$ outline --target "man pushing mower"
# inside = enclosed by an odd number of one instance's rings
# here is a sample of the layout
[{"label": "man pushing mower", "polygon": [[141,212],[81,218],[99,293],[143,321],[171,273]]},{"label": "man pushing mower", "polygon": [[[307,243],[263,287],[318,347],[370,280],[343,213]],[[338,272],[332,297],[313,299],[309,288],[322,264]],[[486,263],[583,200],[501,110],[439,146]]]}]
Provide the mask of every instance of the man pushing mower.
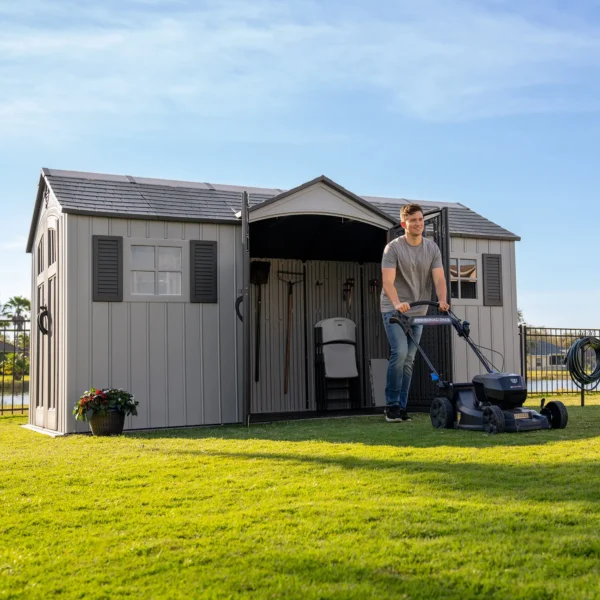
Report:
[{"label": "man pushing mower", "polygon": [[415,357],[423,326],[419,325],[411,325],[412,340],[402,328],[389,321],[398,311],[408,316],[424,316],[427,312],[427,306],[410,307],[412,303],[431,299],[433,282],[441,311],[448,312],[447,293],[447,285],[443,268],[441,253],[436,243],[422,236],[425,226],[423,211],[420,205],[413,203],[402,206],[400,214],[401,225],[406,234],[396,238],[385,247],[382,260],[382,289],[380,305],[386,333],[391,347],[386,384],[386,422],[411,421],[406,409]]}]

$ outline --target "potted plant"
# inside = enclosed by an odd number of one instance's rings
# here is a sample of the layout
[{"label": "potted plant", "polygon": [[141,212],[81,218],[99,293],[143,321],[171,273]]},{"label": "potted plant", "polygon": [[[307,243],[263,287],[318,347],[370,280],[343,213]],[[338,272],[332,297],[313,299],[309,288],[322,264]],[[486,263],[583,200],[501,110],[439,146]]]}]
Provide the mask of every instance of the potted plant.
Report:
[{"label": "potted plant", "polygon": [[93,435],[99,436],[121,434],[123,430],[125,415],[137,415],[137,402],[132,394],[122,389],[100,389],[92,388],[82,395],[74,406],[73,414],[77,419],[89,422]]}]

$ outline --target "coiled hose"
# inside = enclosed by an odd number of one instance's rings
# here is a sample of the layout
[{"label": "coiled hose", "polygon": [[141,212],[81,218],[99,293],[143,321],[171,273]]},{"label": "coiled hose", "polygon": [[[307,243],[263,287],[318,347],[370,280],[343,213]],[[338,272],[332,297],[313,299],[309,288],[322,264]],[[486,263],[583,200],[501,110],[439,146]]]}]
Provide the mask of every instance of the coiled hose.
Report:
[{"label": "coiled hose", "polygon": [[[566,363],[572,379],[577,387],[589,391],[596,389],[600,383],[600,339],[593,337],[582,337],[574,342],[567,353]],[[585,365],[583,361],[586,351],[592,349],[595,353],[595,370],[589,375],[585,369]]]}]

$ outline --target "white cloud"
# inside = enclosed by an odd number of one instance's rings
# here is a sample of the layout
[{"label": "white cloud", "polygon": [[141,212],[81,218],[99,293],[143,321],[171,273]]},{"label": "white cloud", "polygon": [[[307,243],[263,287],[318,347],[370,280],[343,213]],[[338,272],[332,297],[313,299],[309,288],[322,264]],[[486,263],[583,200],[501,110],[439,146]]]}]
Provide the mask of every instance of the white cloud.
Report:
[{"label": "white cloud", "polygon": [[[108,122],[122,126],[124,131],[162,129],[169,126],[165,115],[188,115],[191,120],[231,119],[239,123],[276,118],[292,120],[305,102],[336,91],[349,95],[365,90],[378,94],[387,111],[425,120],[444,121],[552,111],[598,108],[596,89],[589,82],[596,78],[600,55],[600,37],[583,24],[561,25],[558,17],[549,23],[507,12],[504,3],[471,3],[459,0],[404,1],[396,3],[389,16],[343,4],[338,14],[318,3],[269,0],[246,2],[163,3],[158,0],[140,0],[119,5],[21,0],[22,20],[13,7],[12,26],[0,26],[0,136],[46,133],[47,137],[81,135],[100,129]],[[588,93],[571,93],[573,86],[588,86]]]}]

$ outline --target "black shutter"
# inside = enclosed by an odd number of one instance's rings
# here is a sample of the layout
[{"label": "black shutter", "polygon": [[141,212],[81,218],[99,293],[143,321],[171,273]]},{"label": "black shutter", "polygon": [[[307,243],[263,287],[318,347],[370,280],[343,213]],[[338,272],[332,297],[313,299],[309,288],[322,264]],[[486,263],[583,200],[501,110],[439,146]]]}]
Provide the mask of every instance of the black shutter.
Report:
[{"label": "black shutter", "polygon": [[483,254],[483,298],[485,306],[503,306],[502,272],[502,259],[501,255],[495,254]]},{"label": "black shutter", "polygon": [[191,275],[190,296],[191,303],[217,303],[217,241],[208,241],[190,240],[190,271]]},{"label": "black shutter", "polygon": [[123,302],[123,238],[119,236],[94,235],[92,239],[93,243],[92,298],[93,302]]}]

